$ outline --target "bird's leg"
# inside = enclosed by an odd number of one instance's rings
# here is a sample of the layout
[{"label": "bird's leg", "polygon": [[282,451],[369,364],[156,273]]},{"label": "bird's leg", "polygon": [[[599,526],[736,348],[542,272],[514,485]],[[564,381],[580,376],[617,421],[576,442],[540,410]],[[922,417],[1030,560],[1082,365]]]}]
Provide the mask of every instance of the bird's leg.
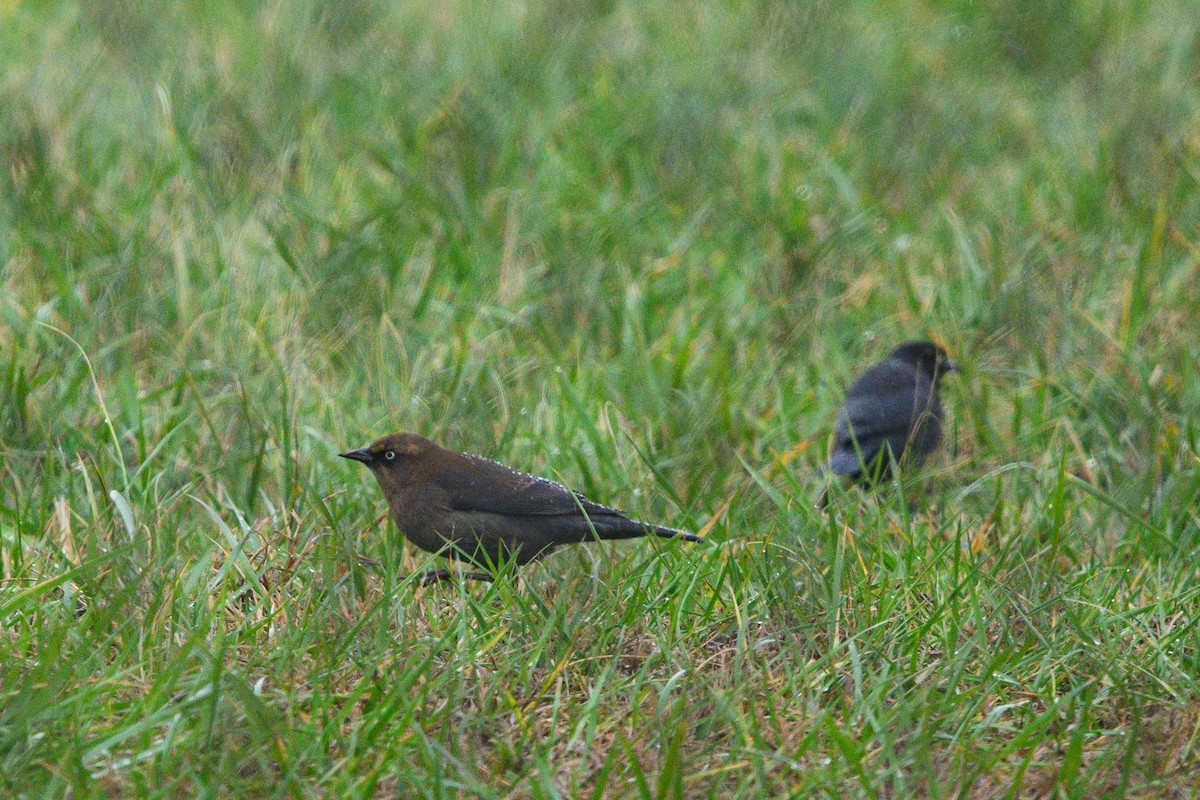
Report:
[{"label": "bird's leg", "polygon": [[815,504],[816,509],[823,512],[827,509],[830,499],[830,490],[829,486],[825,486]]}]

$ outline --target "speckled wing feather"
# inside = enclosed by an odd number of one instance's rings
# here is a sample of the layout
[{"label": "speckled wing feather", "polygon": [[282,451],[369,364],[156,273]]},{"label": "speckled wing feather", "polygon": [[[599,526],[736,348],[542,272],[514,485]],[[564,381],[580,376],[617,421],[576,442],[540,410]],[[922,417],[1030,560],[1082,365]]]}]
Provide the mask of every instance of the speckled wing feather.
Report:
[{"label": "speckled wing feather", "polygon": [[445,467],[432,476],[433,482],[448,492],[451,510],[523,516],[579,515],[581,507],[590,516],[621,515],[620,511],[594,502],[554,481],[520,472],[500,463],[478,456],[463,454],[464,464],[460,467],[452,465]]}]

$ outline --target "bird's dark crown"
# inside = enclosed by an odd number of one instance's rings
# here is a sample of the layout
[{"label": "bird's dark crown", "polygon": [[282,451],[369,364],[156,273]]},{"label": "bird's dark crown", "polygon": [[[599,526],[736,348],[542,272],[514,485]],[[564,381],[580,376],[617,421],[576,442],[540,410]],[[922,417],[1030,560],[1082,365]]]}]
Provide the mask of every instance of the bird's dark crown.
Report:
[{"label": "bird's dark crown", "polygon": [[910,365],[932,377],[941,376],[948,372],[958,370],[958,364],[950,358],[944,349],[933,342],[925,341],[915,341],[902,344],[891,351],[888,358]]},{"label": "bird's dark crown", "polygon": [[409,463],[415,458],[435,448],[435,444],[424,437],[411,433],[399,433],[381,437],[366,447],[338,454],[342,457],[362,462],[372,469]]}]

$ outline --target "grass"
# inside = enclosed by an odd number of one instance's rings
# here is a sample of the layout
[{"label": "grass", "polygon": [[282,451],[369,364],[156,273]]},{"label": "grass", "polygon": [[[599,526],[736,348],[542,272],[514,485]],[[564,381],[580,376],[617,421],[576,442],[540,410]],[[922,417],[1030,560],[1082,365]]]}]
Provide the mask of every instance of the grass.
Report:
[{"label": "grass", "polygon": [[[1193,797],[1200,789],[1200,517],[1200,338],[1200,22],[1187,2],[810,3],[583,2],[396,4],[373,0],[283,3],[27,3],[0,4],[0,795],[18,797]],[[710,547],[649,540],[573,548],[525,571],[522,582],[418,589],[404,577],[435,560],[404,548],[367,473],[334,454],[400,429],[550,476],[651,520],[707,531]],[[949,452],[903,486],[870,498],[835,486],[828,514],[812,507],[841,392],[854,373],[900,340],[930,335],[966,366],[948,385]]]}]

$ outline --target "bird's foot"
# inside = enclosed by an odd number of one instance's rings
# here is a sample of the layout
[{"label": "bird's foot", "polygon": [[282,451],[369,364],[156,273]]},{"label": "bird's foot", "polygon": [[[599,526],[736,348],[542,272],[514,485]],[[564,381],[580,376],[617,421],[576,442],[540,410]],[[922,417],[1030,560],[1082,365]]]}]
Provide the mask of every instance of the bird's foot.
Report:
[{"label": "bird's foot", "polygon": [[474,572],[459,572],[451,570],[443,569],[424,572],[417,577],[417,586],[425,587],[445,581],[452,581],[456,575],[462,575],[464,579],[490,582],[494,582],[494,577],[486,573]]},{"label": "bird's foot", "polygon": [[453,579],[454,573],[449,570],[443,569],[439,570],[427,571],[419,574],[417,578],[417,586],[424,587]]}]

